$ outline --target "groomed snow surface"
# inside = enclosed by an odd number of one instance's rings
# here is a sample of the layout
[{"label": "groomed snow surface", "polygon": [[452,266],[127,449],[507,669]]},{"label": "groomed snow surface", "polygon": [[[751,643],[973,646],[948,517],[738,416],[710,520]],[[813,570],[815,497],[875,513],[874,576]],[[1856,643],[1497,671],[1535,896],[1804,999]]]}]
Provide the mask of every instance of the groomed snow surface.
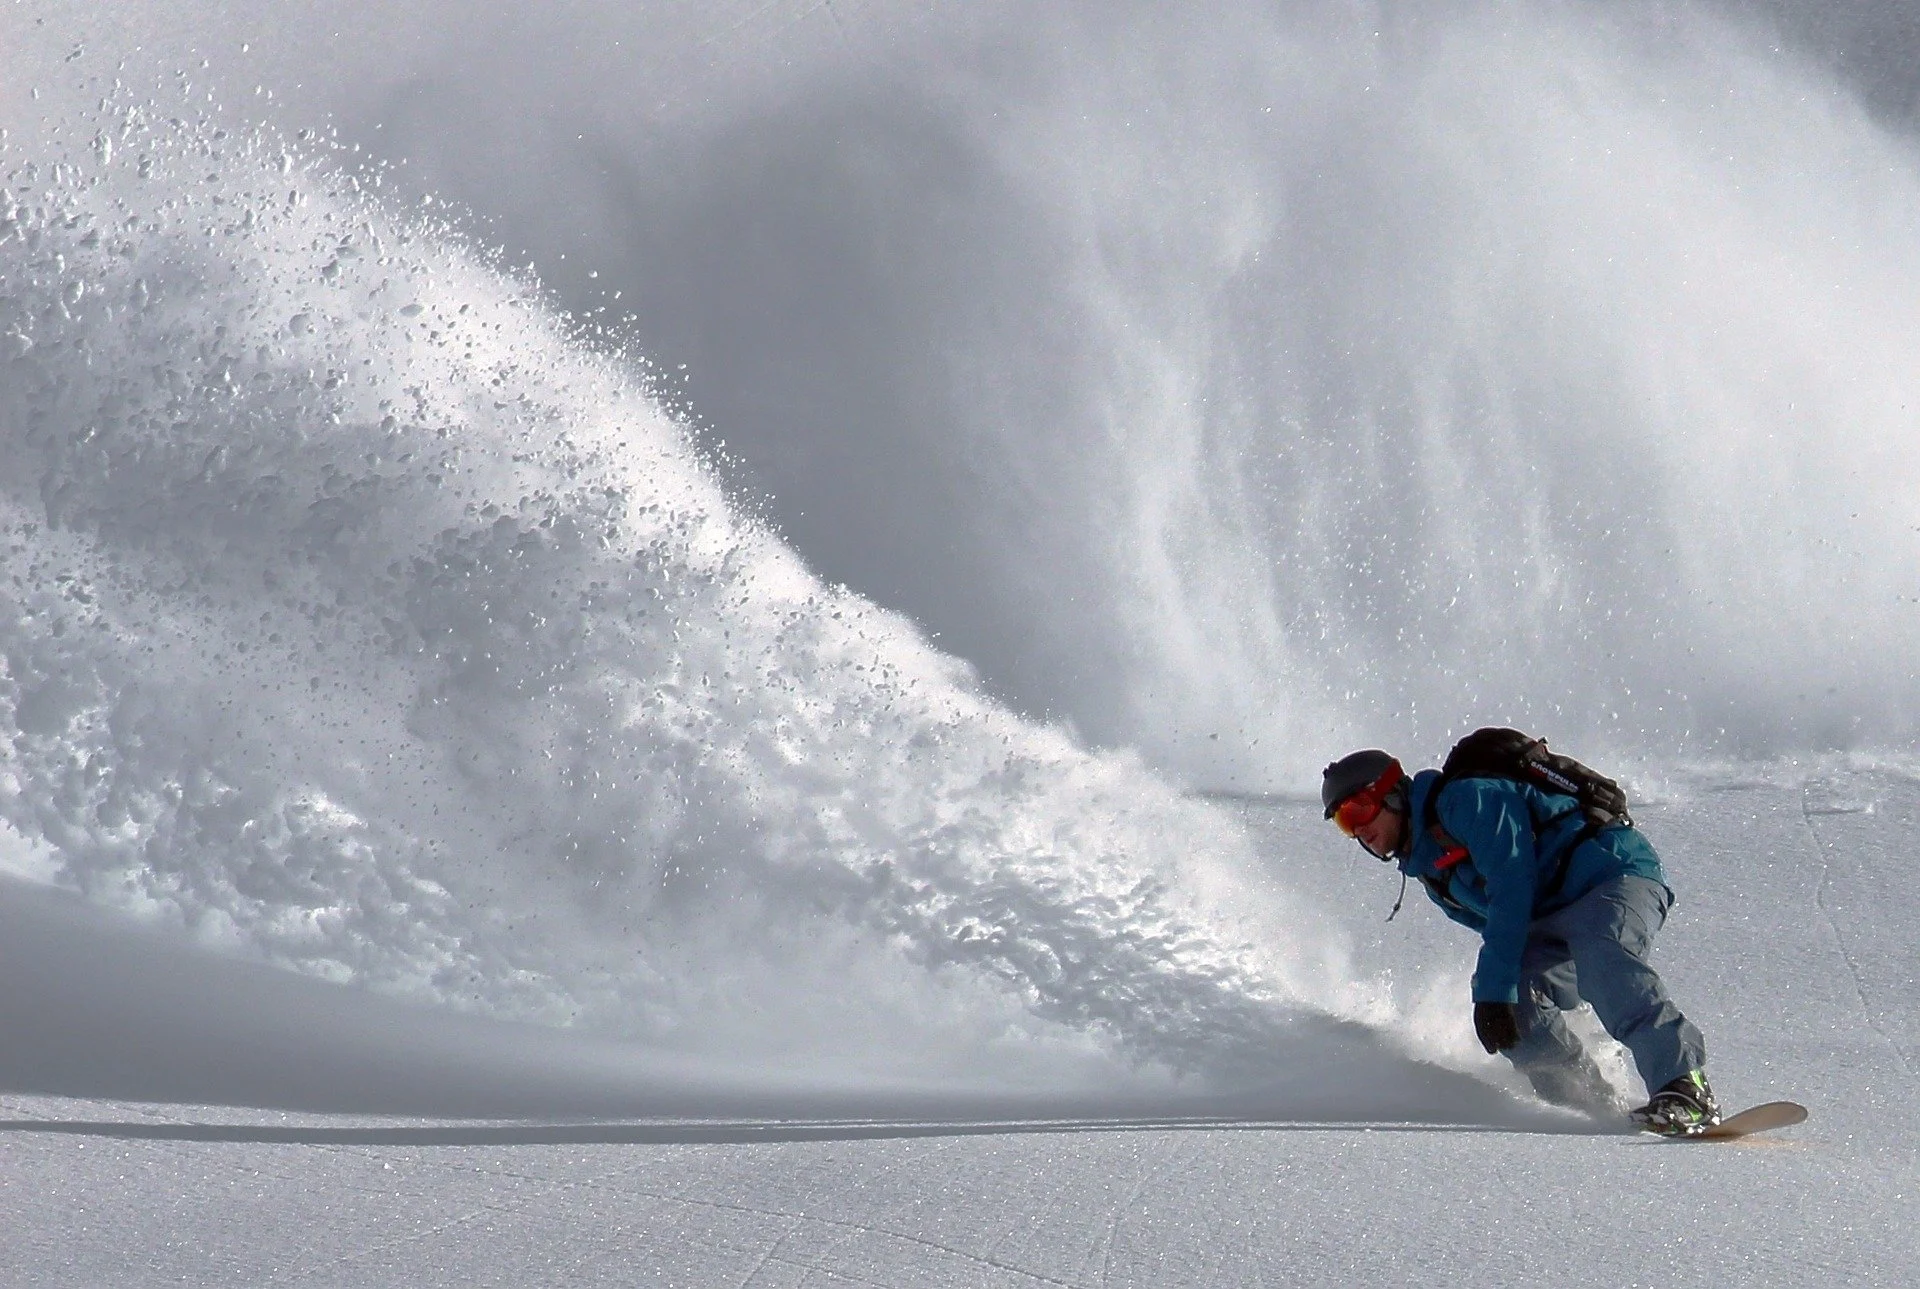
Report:
[{"label": "groomed snow surface", "polygon": [[[5,1082],[100,1089],[97,1100],[8,1093],[0,1139],[8,1285],[951,1285],[1440,1284],[1541,1285],[1909,1284],[1916,1261],[1920,1131],[1912,1110],[1920,1039],[1913,946],[1920,908],[1908,858],[1920,787],[1894,770],[1779,768],[1677,788],[1643,820],[1668,857],[1681,900],[1657,950],[1674,994],[1708,1032],[1716,1083],[1729,1106],[1790,1097],[1812,1107],[1807,1125],[1740,1144],[1701,1146],[1598,1133],[1507,1099],[1448,1103],[1447,1084],[1416,1092],[1404,1057],[1350,1072],[1355,1105],[1376,1109],[1339,1123],[1293,1113],[1292,1070],[1239,1105],[1006,1102],[950,1090],[874,1088],[862,1108],[798,1086],[727,1087],[629,1053],[631,1087],[683,1089],[661,1118],[636,1091],[623,1114],[620,1061],[565,1036],[408,1014],[344,990],[185,957],[25,886],[6,889]],[[1461,1032],[1471,941],[1422,904],[1381,925],[1394,883],[1295,802],[1221,804],[1244,817],[1288,874],[1323,897],[1358,937],[1356,969],[1436,981],[1440,1022]],[[200,1076],[231,1101],[316,1103],[330,1094],[406,1108],[397,1116],[165,1105]],[[129,998],[163,1023],[96,1028],[73,1019],[111,1014]],[[575,1110],[562,1117],[444,1118],[541,1106]],[[1504,1087],[1499,1065],[1462,1055],[1459,1062]],[[309,1062],[322,1078],[284,1077]]]}]

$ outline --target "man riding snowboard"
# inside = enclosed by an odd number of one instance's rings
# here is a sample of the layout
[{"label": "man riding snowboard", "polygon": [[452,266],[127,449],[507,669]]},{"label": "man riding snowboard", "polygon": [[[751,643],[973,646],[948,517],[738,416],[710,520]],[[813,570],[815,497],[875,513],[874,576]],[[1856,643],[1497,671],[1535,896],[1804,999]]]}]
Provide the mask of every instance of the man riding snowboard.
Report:
[{"label": "man riding snowboard", "polygon": [[[1420,881],[1449,918],[1480,933],[1483,941],[1472,985],[1474,1032],[1488,1053],[1505,1053],[1543,1099],[1595,1112],[1618,1108],[1604,1078],[1559,1014],[1587,1001],[1608,1033],[1628,1048],[1651,1095],[1648,1104],[1630,1112],[1634,1121],[1655,1132],[1686,1136],[1721,1122],[1719,1110],[1704,1074],[1705,1047],[1701,1032],[1677,1010],[1646,956],[1673,899],[1655,850],[1624,815],[1624,794],[1617,820],[1584,812],[1577,798],[1520,779],[1425,770],[1409,777],[1385,751],[1365,749],[1332,762],[1323,773],[1324,814],[1372,854]],[[1481,731],[1525,740],[1512,731]]]}]

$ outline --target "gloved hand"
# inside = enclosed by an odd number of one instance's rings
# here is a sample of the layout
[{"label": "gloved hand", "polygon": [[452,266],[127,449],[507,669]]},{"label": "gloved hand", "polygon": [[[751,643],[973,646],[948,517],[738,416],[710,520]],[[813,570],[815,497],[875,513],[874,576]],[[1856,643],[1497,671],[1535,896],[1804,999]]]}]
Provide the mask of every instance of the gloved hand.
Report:
[{"label": "gloved hand", "polygon": [[1520,1039],[1516,1008],[1514,1004],[1502,1002],[1475,1002],[1473,1018],[1475,1032],[1483,1048],[1490,1054],[1502,1052],[1516,1045]]}]

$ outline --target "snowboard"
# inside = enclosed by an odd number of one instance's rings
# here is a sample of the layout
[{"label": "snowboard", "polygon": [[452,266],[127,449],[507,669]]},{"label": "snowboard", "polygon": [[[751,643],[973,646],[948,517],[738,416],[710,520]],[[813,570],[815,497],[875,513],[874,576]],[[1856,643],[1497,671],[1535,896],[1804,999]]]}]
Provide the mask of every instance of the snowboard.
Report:
[{"label": "snowboard", "polygon": [[1799,1124],[1807,1119],[1809,1113],[1805,1107],[1791,1101],[1774,1101],[1751,1107],[1724,1118],[1720,1124],[1690,1135],[1654,1134],[1676,1142],[1722,1141],[1735,1140],[1757,1133]]}]

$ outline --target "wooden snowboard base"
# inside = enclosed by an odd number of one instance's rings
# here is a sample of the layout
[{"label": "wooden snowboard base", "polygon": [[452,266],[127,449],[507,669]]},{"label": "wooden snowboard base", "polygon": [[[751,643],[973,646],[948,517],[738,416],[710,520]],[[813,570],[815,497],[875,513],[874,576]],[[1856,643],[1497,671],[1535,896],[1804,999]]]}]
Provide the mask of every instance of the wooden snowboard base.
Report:
[{"label": "wooden snowboard base", "polygon": [[1727,1117],[1719,1124],[1694,1135],[1669,1138],[1679,1142],[1722,1141],[1738,1139],[1752,1134],[1799,1124],[1808,1118],[1807,1108],[1791,1101],[1776,1101],[1755,1106]]}]

